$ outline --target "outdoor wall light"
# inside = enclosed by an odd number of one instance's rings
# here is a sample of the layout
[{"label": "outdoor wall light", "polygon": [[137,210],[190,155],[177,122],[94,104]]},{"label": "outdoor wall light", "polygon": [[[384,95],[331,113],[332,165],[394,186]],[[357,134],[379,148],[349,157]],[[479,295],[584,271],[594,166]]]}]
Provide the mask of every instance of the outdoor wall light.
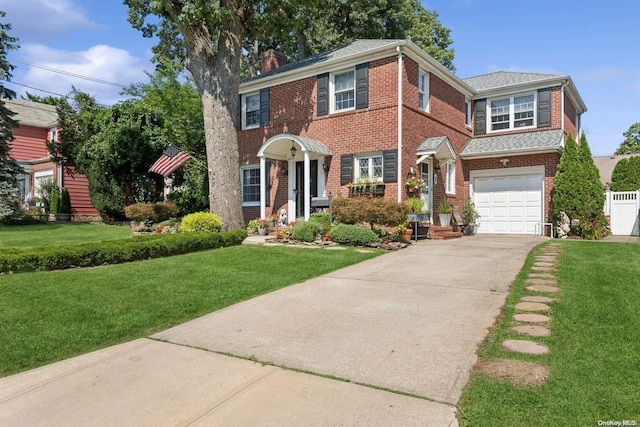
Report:
[{"label": "outdoor wall light", "polygon": [[440,168],[440,164],[436,164],[434,168],[435,172],[440,172],[441,166]]},{"label": "outdoor wall light", "polygon": [[286,176],[288,175],[288,168],[283,166],[280,170],[281,175]]},{"label": "outdoor wall light", "polygon": [[504,158],[500,159],[500,161],[501,162],[503,167],[507,167],[507,165],[509,161],[509,159],[507,158]]},{"label": "outdoor wall light", "polygon": [[322,165],[324,172],[328,173],[330,169],[330,165],[327,163],[323,163]]},{"label": "outdoor wall light", "polygon": [[290,153],[292,157],[296,157],[295,156],[297,152],[297,151],[294,144],[293,144],[290,150]]}]

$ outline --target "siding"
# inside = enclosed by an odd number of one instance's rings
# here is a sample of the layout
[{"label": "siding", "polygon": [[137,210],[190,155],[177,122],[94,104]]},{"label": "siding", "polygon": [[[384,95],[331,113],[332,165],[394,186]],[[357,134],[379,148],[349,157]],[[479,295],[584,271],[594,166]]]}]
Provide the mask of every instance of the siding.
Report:
[{"label": "siding", "polygon": [[63,174],[63,186],[69,191],[72,209],[72,214],[75,216],[96,216],[100,213],[92,206],[88,188],[89,184],[87,179],[84,175],[77,173],[73,167],[65,167],[65,170]]},{"label": "siding", "polygon": [[13,129],[12,133],[14,137],[13,141],[9,142],[10,148],[11,146],[10,155],[17,160],[30,160],[43,158],[50,156],[45,144],[49,130],[30,126],[24,125],[17,128]]}]

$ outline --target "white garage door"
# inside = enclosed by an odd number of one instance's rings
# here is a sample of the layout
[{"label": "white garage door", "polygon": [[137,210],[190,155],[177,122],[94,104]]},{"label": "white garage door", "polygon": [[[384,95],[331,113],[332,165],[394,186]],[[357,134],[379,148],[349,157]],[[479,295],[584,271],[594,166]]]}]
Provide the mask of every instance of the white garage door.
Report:
[{"label": "white garage door", "polygon": [[496,176],[478,177],[473,180],[474,200],[480,217],[478,223],[478,233],[529,234],[535,234],[537,225],[542,222],[542,206],[543,174],[528,174],[526,175]]}]

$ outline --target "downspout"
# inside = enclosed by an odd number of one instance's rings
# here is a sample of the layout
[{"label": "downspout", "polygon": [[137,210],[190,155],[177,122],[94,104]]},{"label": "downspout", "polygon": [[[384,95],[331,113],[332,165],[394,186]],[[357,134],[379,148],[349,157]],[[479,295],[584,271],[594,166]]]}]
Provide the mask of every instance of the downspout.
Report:
[{"label": "downspout", "polygon": [[402,68],[402,52],[400,46],[397,46],[398,62],[398,100],[397,123],[397,155],[398,159],[397,174],[397,202],[400,203],[402,199],[401,170],[402,172],[402,105],[403,101]]}]

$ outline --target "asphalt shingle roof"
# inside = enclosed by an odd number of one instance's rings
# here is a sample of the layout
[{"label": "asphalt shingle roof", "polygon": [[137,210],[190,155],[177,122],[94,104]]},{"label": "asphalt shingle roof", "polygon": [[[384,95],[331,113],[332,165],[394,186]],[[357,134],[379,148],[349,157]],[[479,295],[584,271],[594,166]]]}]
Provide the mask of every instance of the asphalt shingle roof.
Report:
[{"label": "asphalt shingle roof", "polygon": [[5,99],[4,101],[8,109],[16,113],[12,118],[23,125],[29,125],[42,128],[49,128],[54,126],[57,124],[58,118],[56,107],[52,105],[39,103],[25,100],[13,100]]},{"label": "asphalt shingle roof", "polygon": [[463,81],[477,91],[482,91],[513,86],[551,79],[555,78],[559,79],[566,76],[558,74],[546,74],[540,73],[518,72],[499,71],[491,73],[463,79]]},{"label": "asphalt shingle roof", "polygon": [[446,136],[442,136],[438,137],[431,137],[426,139],[421,143],[417,149],[417,152],[425,152],[438,150],[444,142],[445,144],[448,139]]},{"label": "asphalt shingle roof", "polygon": [[402,41],[394,39],[360,39],[335,48],[312,56],[304,59],[298,62],[290,63],[260,75],[244,80],[243,83],[266,77],[271,76],[325,62],[338,59],[395,44]]},{"label": "asphalt shingle roof", "polygon": [[461,152],[461,156],[471,157],[484,155],[534,152],[552,150],[560,150],[563,146],[563,139],[564,133],[562,129],[554,129],[537,132],[528,132],[472,138],[465,146]]}]

